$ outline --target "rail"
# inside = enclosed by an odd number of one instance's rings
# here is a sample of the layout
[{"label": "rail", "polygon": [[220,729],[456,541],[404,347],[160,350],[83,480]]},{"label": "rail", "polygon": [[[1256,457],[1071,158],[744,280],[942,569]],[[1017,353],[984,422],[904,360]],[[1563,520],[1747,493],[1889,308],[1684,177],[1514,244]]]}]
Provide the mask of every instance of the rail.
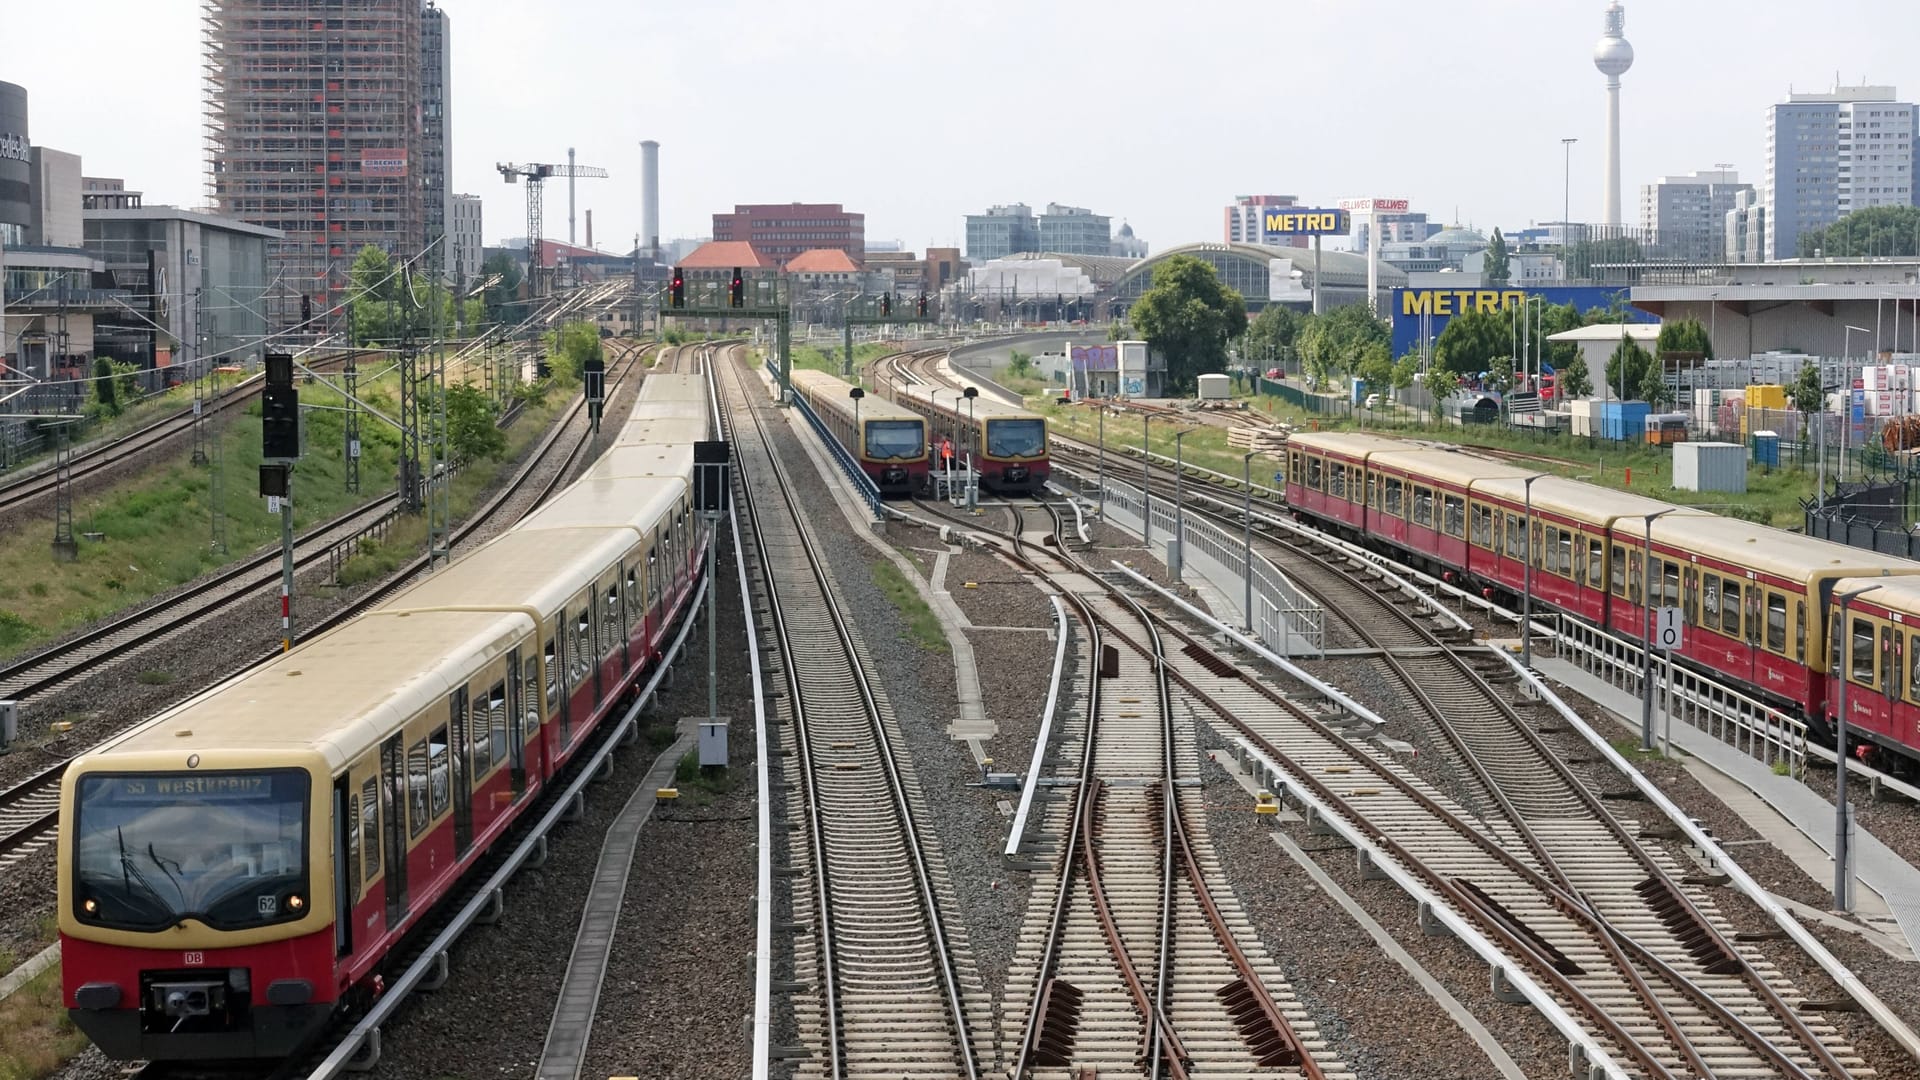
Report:
[{"label": "rail", "polygon": [[[1259,641],[1282,655],[1325,655],[1325,611],[1263,555],[1252,555],[1254,613],[1251,624]],[[1172,537],[1178,523],[1183,535],[1181,557],[1223,592],[1238,598],[1246,589],[1242,542],[1206,520],[1193,515],[1175,515],[1170,504],[1164,500],[1152,508],[1158,537]],[[1143,534],[1145,496],[1138,488],[1109,476],[1102,479],[1106,517],[1137,534]]]},{"label": "rail", "polygon": [[569,812],[575,800],[603,769],[607,759],[625,738],[683,648],[695,621],[690,614],[699,609],[712,582],[703,576],[701,587],[690,600],[678,633],[645,686],[619,722],[610,729],[595,752],[579,766],[575,777],[558,796],[551,796],[551,805],[517,846],[401,974],[390,982],[386,991],[323,1061],[309,1074],[307,1080],[329,1080],[354,1064],[356,1068],[371,1064],[354,1060],[370,1041],[377,1061],[379,1028],[395,1012],[417,986],[444,963],[441,957],[461,935],[497,904],[496,893],[543,847],[549,831]]},{"label": "rail", "polygon": [[1024,781],[1020,798],[1003,853],[1009,859],[1017,857],[1023,844],[1035,793],[1042,775],[1042,764],[1050,741],[1061,688],[1069,634],[1067,614],[1059,595],[1050,595],[1055,614],[1057,646],[1048,690],[1029,768]]}]

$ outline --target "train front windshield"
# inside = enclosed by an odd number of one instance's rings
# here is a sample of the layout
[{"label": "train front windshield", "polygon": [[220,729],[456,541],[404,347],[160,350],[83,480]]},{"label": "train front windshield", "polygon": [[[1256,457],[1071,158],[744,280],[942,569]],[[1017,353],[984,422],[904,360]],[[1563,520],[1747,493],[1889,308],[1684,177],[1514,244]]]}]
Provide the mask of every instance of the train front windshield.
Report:
[{"label": "train front windshield", "polygon": [[76,917],[84,923],[123,929],[157,930],[193,917],[216,929],[235,930],[295,920],[308,913],[307,829],[310,777],[298,768],[262,771],[152,774],[104,773],[84,776],[78,781],[72,822],[76,851],[73,890]]},{"label": "train front windshield", "polygon": [[987,454],[997,458],[1034,457],[1045,453],[1045,421],[1037,418],[990,419],[987,424]]},{"label": "train front windshield", "polygon": [[926,446],[923,421],[917,420],[879,420],[865,422],[865,454],[872,459],[914,459],[925,456]]}]

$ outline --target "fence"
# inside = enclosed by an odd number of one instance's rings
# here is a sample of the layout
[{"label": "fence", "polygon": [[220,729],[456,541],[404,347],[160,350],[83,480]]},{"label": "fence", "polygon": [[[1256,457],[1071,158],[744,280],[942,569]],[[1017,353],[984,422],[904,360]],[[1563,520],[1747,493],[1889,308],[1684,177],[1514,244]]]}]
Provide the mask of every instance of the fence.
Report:
[{"label": "fence", "polygon": [[[1252,637],[1282,656],[1324,655],[1324,610],[1263,556],[1252,555]],[[1181,561],[1215,587],[1242,604],[1247,590],[1245,551],[1242,539],[1195,515],[1176,516],[1172,503],[1166,497],[1152,505],[1153,537],[1164,551],[1177,526],[1182,528]],[[1146,496],[1139,488],[1108,477],[1104,482],[1104,515],[1114,524],[1144,536]]]},{"label": "fence", "polygon": [[828,429],[824,425],[801,395],[795,393],[791,399],[812,428],[818,435],[834,461],[852,482],[855,488],[876,518],[884,515],[882,500],[877,486]]}]

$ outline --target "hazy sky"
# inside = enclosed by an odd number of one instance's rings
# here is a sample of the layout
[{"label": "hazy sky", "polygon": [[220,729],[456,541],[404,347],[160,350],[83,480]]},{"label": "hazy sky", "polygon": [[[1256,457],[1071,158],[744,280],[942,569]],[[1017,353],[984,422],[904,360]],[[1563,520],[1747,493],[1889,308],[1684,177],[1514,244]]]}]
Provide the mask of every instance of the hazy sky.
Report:
[{"label": "hazy sky", "polygon": [[[504,186],[496,161],[564,161],[568,146],[613,179],[579,181],[580,208],[593,208],[598,246],[626,251],[639,227],[639,139],[662,142],[662,238],[708,234],[711,214],[736,202],[837,201],[866,214],[868,239],[899,239],[914,247],[962,240],[964,214],[997,202],[1064,202],[1127,219],[1154,247],[1221,238],[1221,208],[1239,193],[1296,194],[1313,203],[1360,195],[1404,196],[1437,219],[1513,226],[1562,214],[1562,137],[1573,137],[1572,217],[1598,219],[1604,114],[1603,77],[1591,66],[1604,0],[1182,0],[882,2],[854,0],[441,0],[453,20],[453,187],[484,196],[487,241],[525,233],[522,188]],[[1867,79],[1920,97],[1920,4],[1907,0],[1627,0],[1627,35],[1639,58],[1624,80],[1624,214],[1636,220],[1639,184],[1728,161],[1756,183],[1764,171],[1764,107],[1789,91]],[[33,142],[82,154],[88,174],[122,176],[154,202],[202,202],[199,5],[191,0],[0,0],[1,78],[29,88]],[[565,238],[565,184],[549,183],[547,235]]]}]

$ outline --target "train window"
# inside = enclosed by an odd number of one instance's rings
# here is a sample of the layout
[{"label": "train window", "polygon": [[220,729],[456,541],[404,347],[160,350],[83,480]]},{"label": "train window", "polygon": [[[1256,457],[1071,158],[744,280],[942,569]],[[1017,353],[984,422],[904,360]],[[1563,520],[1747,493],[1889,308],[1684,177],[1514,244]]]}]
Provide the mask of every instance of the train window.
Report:
[{"label": "train window", "polygon": [[1556,544],[1553,550],[1556,571],[1562,576],[1571,577],[1575,576],[1574,563],[1575,537],[1571,531],[1559,530]]},{"label": "train window", "polygon": [[1443,501],[1443,513],[1442,520],[1443,530],[1447,535],[1457,538],[1465,538],[1465,502],[1460,496],[1445,495]]},{"label": "train window", "polygon": [[1613,595],[1625,597],[1626,593],[1627,558],[1625,549],[1619,545],[1612,545],[1611,550],[1611,591]]},{"label": "train window", "polygon": [[489,725],[492,732],[492,752],[491,763],[497,765],[506,758],[508,749],[506,701],[506,682],[502,680],[493,684],[488,690],[486,701]]},{"label": "train window", "polygon": [[1732,579],[1725,579],[1722,584],[1721,610],[1722,614],[1721,630],[1729,637],[1740,637],[1742,612],[1741,597],[1742,584]]},{"label": "train window", "polygon": [[1882,660],[1883,682],[1882,688],[1889,697],[1897,697],[1901,695],[1903,671],[1900,661],[1902,636],[1890,626],[1882,626]]},{"label": "train window", "polygon": [[1909,699],[1920,700],[1920,634],[1911,634],[1908,638],[1908,655],[1910,666],[1906,692]]},{"label": "train window", "polygon": [[1626,589],[1627,599],[1633,604],[1642,604],[1641,593],[1642,580],[1645,568],[1643,558],[1636,554],[1627,560],[1626,567],[1627,582]]},{"label": "train window", "polygon": [[1434,525],[1434,494],[1431,488],[1415,487],[1413,498],[1413,520],[1416,525],[1431,529]]},{"label": "train window", "polygon": [[1806,647],[1807,625],[1806,606],[1804,600],[1796,600],[1795,607],[1795,640],[1796,660],[1804,664],[1806,657]]},{"label": "train window", "polygon": [[1605,589],[1605,569],[1604,546],[1602,540],[1590,538],[1586,541],[1587,555],[1587,568],[1586,579],[1590,587],[1597,590]]},{"label": "train window", "polygon": [[626,571],[623,595],[626,605],[626,622],[629,630],[639,622],[643,614],[642,599],[638,585],[637,572],[630,566]]},{"label": "train window", "polygon": [[476,691],[469,698],[467,709],[468,714],[466,726],[470,741],[471,775],[477,779],[485,775],[491,766],[492,758],[491,722],[487,714],[485,696]]},{"label": "train window", "polygon": [[[345,807],[346,819],[344,831],[347,848],[345,865],[348,876],[346,895],[349,905],[358,898],[361,884],[360,839],[360,795],[354,794],[349,796]],[[345,912],[335,917],[344,918],[349,917]]]},{"label": "train window", "polygon": [[1525,560],[1526,556],[1526,540],[1523,519],[1520,515],[1506,514],[1506,554],[1508,558]]},{"label": "train window", "polygon": [[1678,607],[1680,599],[1680,564],[1663,560],[1662,565],[1661,598],[1663,606]]},{"label": "train window", "polygon": [[607,589],[603,614],[604,652],[610,655],[618,649],[624,638],[618,584]]},{"label": "train window", "polygon": [[1346,498],[1346,466],[1342,463],[1335,462],[1329,464],[1327,478],[1327,494],[1334,497]]},{"label": "train window", "polygon": [[430,820],[428,794],[428,753],[425,739],[413,744],[408,753],[407,784],[407,801],[410,835],[418,839]]},{"label": "train window", "polygon": [[576,618],[574,640],[569,650],[572,662],[574,685],[579,685],[591,674],[597,652],[593,640],[593,622],[591,618],[591,606],[583,607]]},{"label": "train window", "polygon": [[1404,489],[1404,483],[1400,478],[1388,477],[1384,483],[1384,509],[1386,514],[1399,518],[1404,518],[1406,514],[1403,497]]},{"label": "train window", "polygon": [[1828,648],[1829,673],[1842,672],[1841,638],[1844,631],[1841,620],[1834,618],[1829,621]]},{"label": "train window", "polygon": [[1307,459],[1306,480],[1306,486],[1311,490],[1318,491],[1322,490],[1323,482],[1322,474],[1324,466],[1323,459],[1310,455]]},{"label": "train window", "polygon": [[1787,644],[1787,612],[1785,596],[1769,591],[1766,596],[1766,646],[1768,650],[1785,655]]},{"label": "train window", "polygon": [[1854,618],[1852,624],[1849,670],[1851,678],[1862,685],[1872,686],[1874,682],[1874,637],[1872,624],[1866,620]]},{"label": "train window", "polygon": [[1375,510],[1380,509],[1380,498],[1381,478],[1376,474],[1368,474],[1366,481],[1367,506]]},{"label": "train window", "polygon": [[1489,508],[1475,503],[1471,508],[1472,524],[1472,542],[1475,546],[1487,549],[1493,549],[1495,541],[1494,536],[1493,513]]},{"label": "train window", "polygon": [[545,690],[547,711],[550,715],[556,713],[560,705],[559,697],[560,693],[559,678],[560,664],[556,655],[556,638],[548,637],[543,646],[543,658],[546,671]]},{"label": "train window", "polygon": [[523,676],[520,684],[524,700],[523,707],[527,731],[530,735],[537,732],[542,719],[540,704],[540,695],[537,663],[531,658],[527,658],[523,668]]},{"label": "train window", "polygon": [[1710,629],[1717,629],[1721,621],[1720,580],[1716,575],[1707,574],[1702,577],[1702,625]]},{"label": "train window", "polygon": [[364,880],[370,883],[381,874],[381,851],[378,794],[378,777],[370,775],[364,783],[359,798],[361,830],[361,849],[363,856]]},{"label": "train window", "polygon": [[451,803],[451,760],[449,752],[448,728],[443,725],[432,732],[428,739],[429,785],[431,813],[434,819],[447,812]]}]

